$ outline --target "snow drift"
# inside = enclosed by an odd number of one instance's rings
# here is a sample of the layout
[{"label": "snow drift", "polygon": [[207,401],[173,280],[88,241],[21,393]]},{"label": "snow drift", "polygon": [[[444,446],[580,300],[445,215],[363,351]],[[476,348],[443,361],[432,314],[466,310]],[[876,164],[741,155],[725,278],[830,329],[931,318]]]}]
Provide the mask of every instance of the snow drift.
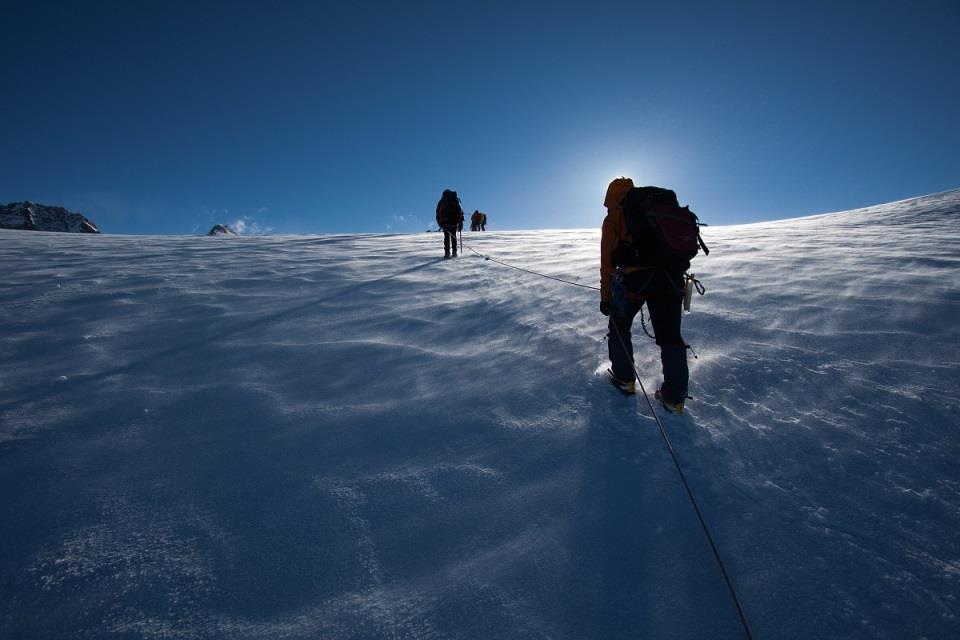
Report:
[{"label": "snow drift", "polygon": [[[604,381],[605,327],[595,292],[487,262],[476,253],[575,282],[597,284],[599,231],[558,231],[464,234],[473,254],[443,262],[439,236],[238,237],[225,244],[208,238],[76,236],[0,232],[0,353],[0,634],[6,637],[245,638],[740,638],[744,632],[643,398],[625,399]],[[690,414],[663,420],[720,549],[757,638],[951,638],[960,634],[960,437],[960,335],[958,328],[960,242],[950,230],[960,207],[959,191],[867,209],[779,222],[706,229],[712,253],[692,268],[709,290],[685,319],[685,335],[700,356],[692,361]],[[659,355],[637,327],[637,360],[648,390],[657,384]]]}]

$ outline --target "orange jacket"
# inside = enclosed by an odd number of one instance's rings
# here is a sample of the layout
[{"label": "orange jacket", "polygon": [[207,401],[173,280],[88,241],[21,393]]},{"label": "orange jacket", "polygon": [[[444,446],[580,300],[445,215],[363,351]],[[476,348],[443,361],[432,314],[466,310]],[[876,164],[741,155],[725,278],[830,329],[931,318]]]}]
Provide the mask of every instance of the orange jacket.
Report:
[{"label": "orange jacket", "polygon": [[619,204],[628,191],[634,187],[633,181],[629,178],[617,178],[610,183],[605,197],[604,204],[608,211],[602,225],[600,271],[601,275],[601,302],[610,302],[610,293],[611,277],[615,266],[613,262],[613,254],[620,240],[632,241],[627,229],[623,212]]}]

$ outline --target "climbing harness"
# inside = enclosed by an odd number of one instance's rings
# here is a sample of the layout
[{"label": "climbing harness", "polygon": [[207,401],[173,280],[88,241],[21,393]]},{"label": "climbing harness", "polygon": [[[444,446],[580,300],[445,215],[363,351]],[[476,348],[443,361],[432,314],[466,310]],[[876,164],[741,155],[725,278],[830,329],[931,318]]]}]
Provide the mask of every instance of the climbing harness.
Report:
[{"label": "climbing harness", "polygon": [[[611,287],[611,306],[618,311],[621,316],[626,315],[626,296],[625,275],[621,269],[617,268],[613,273]],[[705,295],[705,288],[700,281],[695,278],[693,274],[684,273],[684,279],[685,283],[682,289],[675,287],[677,292],[683,292],[683,309],[689,312],[692,293],[695,289],[699,295]],[[656,336],[650,332],[647,326],[643,303],[639,310],[641,327],[644,333],[648,338],[655,340]],[[645,289],[655,275],[655,271],[651,271],[650,275],[639,290]],[[690,350],[695,359],[698,359],[698,355],[691,345],[684,343],[685,348]]]}]

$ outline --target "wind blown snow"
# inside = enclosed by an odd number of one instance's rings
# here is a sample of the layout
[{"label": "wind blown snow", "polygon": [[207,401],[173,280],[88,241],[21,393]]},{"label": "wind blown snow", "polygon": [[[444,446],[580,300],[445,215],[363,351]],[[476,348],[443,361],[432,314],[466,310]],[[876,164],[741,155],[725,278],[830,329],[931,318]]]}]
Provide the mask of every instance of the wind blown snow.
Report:
[{"label": "wind blown snow", "polygon": [[[0,637],[75,638],[740,638],[744,635],[725,585],[644,399],[620,396],[604,379],[606,330],[596,292],[500,266],[478,254],[579,283],[598,284],[599,231],[558,231],[463,234],[469,250],[444,262],[439,234],[299,237],[127,237],[0,231],[0,542]],[[693,270],[708,290],[684,321],[684,336],[695,348],[687,416],[661,416],[758,638],[954,638],[960,636],[960,329],[960,241],[951,229],[960,209],[960,190],[869,209],[776,222],[704,230],[712,254],[695,259]],[[648,392],[658,383],[659,353],[636,326],[637,362]]]}]

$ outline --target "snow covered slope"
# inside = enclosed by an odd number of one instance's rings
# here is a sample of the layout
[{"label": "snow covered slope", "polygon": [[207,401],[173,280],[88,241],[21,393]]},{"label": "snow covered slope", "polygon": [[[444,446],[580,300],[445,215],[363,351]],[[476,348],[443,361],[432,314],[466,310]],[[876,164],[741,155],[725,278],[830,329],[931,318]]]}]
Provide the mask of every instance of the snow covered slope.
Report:
[{"label": "snow covered slope", "polygon": [[[0,637],[47,638],[743,638],[725,586],[644,400],[624,398],[604,381],[605,328],[595,292],[505,267],[472,254],[444,262],[439,235],[209,238],[80,236],[0,231],[0,529]],[[688,415],[663,419],[758,638],[953,638],[960,635],[960,334],[958,328],[960,245],[952,224],[960,209],[960,191],[863,210],[773,223],[706,229],[712,255],[696,259],[694,270],[709,289],[685,319],[685,334],[696,350]],[[519,266],[592,286],[598,277],[598,230],[463,234],[473,250]],[[659,361],[654,344],[637,331],[637,358],[648,390],[657,384]]]}]

